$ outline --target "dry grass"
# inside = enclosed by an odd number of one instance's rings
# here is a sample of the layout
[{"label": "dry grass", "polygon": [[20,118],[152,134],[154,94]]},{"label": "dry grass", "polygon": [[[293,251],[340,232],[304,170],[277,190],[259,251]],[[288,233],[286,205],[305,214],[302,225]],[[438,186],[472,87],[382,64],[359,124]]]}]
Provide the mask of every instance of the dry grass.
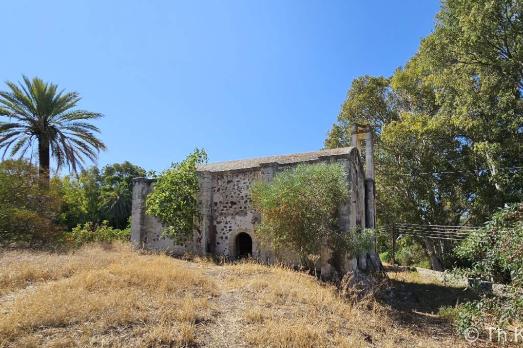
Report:
[{"label": "dry grass", "polygon": [[251,263],[243,263],[218,266],[208,262],[187,262],[159,255],[140,255],[124,245],[116,245],[110,249],[94,246],[85,248],[73,254],[59,255],[31,252],[9,252],[0,256],[0,347],[137,346],[141,347],[200,346],[218,347],[243,346],[276,347],[426,347],[465,346],[465,342],[456,337],[435,336],[398,323],[393,319],[391,310],[372,300],[364,300],[354,305],[339,297],[335,287],[320,283],[313,277],[280,267],[269,267]]},{"label": "dry grass", "polygon": [[412,346],[433,347],[466,345],[458,337],[440,337],[435,339],[408,327],[402,327],[391,318],[389,309],[370,299],[364,300],[354,305],[340,298],[335,287],[319,283],[316,279],[305,274],[278,267],[268,267],[250,263],[242,263],[223,267],[230,271],[222,284],[228,292],[237,289],[248,305],[244,313],[245,325],[242,330],[249,345],[267,347],[366,347],[370,346],[389,347],[402,347]]},{"label": "dry grass", "polygon": [[[104,344],[115,345],[159,346],[163,344],[180,346],[193,344],[195,340],[195,324],[211,316],[209,297],[215,296],[215,285],[196,268],[185,262],[162,256],[138,255],[127,248],[117,247],[113,250],[91,247],[70,255],[34,255],[34,260],[30,253],[13,253],[2,256],[2,261],[14,267],[3,271],[10,276],[4,278],[4,291],[22,288],[24,284],[37,282],[35,286],[7,294],[0,303],[3,314],[0,320],[0,345],[10,346],[31,345],[64,346],[77,345],[84,346]],[[65,264],[67,271],[60,264],[61,260]]]},{"label": "dry grass", "polygon": [[130,247],[126,244],[115,244],[109,247],[107,246],[92,246],[86,247],[78,251],[67,254],[62,254],[40,253],[28,251],[10,251],[0,255],[0,295],[4,294],[10,291],[24,288],[38,282],[44,282],[69,277],[76,273],[81,271],[99,269],[124,258],[132,257],[135,255],[130,252]]}]

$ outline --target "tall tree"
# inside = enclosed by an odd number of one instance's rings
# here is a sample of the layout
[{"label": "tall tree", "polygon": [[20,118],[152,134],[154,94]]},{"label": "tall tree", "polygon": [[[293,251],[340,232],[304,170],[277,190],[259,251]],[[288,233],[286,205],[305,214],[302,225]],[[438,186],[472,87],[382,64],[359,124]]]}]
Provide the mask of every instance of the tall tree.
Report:
[{"label": "tall tree", "polygon": [[173,163],[171,167],[163,172],[158,178],[153,191],[148,195],[146,203],[147,207],[147,213],[157,217],[165,227],[162,233],[178,241],[183,242],[187,241],[191,236],[195,226],[196,221],[201,218],[197,196],[199,188],[199,183],[197,171],[197,165],[207,163],[207,154],[204,149],[196,149],[183,160],[178,163]]},{"label": "tall tree", "polygon": [[356,123],[368,124],[374,127],[378,142],[376,149],[376,171],[378,218],[382,223],[400,220],[414,223],[455,224],[465,221],[478,225],[505,203],[521,201],[523,197],[523,158],[522,154],[523,128],[523,2],[519,0],[446,0],[442,5],[433,33],[423,40],[417,53],[389,79],[365,76],[354,80],[339,116],[325,143],[328,148],[350,144],[350,126]]},{"label": "tall tree", "polygon": [[[437,223],[456,221],[460,217],[470,219],[471,223],[480,224],[499,207],[506,203],[521,200],[523,185],[521,146],[523,139],[523,2],[510,0],[445,0],[438,16],[434,32],[422,41],[419,51],[403,68],[397,70],[390,79],[364,76],[354,81],[339,116],[326,141],[327,148],[348,144],[350,125],[357,123],[369,124],[375,128],[378,138],[377,154],[378,204],[389,201],[389,210],[380,212],[397,218],[406,212],[398,208],[411,200],[414,207],[424,207],[420,194],[414,194],[415,189],[405,186],[407,181],[414,183],[422,181],[435,193],[434,197],[440,196],[442,185],[453,185],[458,181],[460,190],[455,189],[451,200],[455,209],[435,209],[430,215],[425,208],[407,219]],[[404,198],[390,192],[380,192],[380,179],[407,193]],[[421,172],[422,163],[430,163],[430,167]],[[435,154],[439,157],[437,161],[431,160]],[[419,172],[434,174],[424,174],[421,181]],[[419,178],[412,181],[406,178]]]},{"label": "tall tree", "polygon": [[351,135],[350,133],[351,125],[358,124],[370,125],[373,130],[377,135],[381,134],[382,127],[386,124],[399,118],[398,117],[394,92],[390,86],[390,80],[382,76],[376,77],[366,75],[357,78],[353,81],[346,98],[341,108],[337,121],[333,126],[325,142],[326,148],[333,148],[346,146],[350,146],[351,140]]},{"label": "tall tree", "polygon": [[111,227],[123,229],[128,226],[131,214],[132,192],[132,178],[146,176],[146,171],[142,168],[127,161],[105,166],[101,170],[95,167],[84,170],[78,175],[71,175],[64,177],[61,181],[57,179],[63,198],[61,221],[70,229],[78,225],[90,222],[96,225],[106,220]]},{"label": "tall tree", "polygon": [[86,158],[92,161],[96,159],[98,152],[105,149],[105,144],[94,135],[100,132],[98,128],[87,121],[101,118],[102,114],[76,109],[77,105],[81,98],[76,92],[69,92],[59,91],[57,85],[45,82],[36,77],[31,80],[23,75],[23,82],[16,84],[10,81],[6,82],[9,90],[0,92],[0,115],[8,120],[0,122],[0,148],[5,156],[8,152],[12,156],[18,155],[22,158],[36,143],[39,163],[39,173],[43,183],[48,185],[50,176],[50,158],[54,158],[58,169],[66,165],[74,172],[82,168]]},{"label": "tall tree", "polygon": [[[393,87],[418,100],[432,101],[436,108],[430,114],[438,118],[442,126],[453,130],[453,136],[462,146],[462,161],[469,164],[467,170],[475,176],[469,176],[472,190],[469,200],[470,204],[467,215],[479,223],[483,221],[504,203],[521,200],[523,192],[523,174],[518,168],[523,165],[523,159],[521,155],[523,136],[523,1],[517,0],[446,0],[438,16],[434,32],[422,41],[419,51],[401,72],[396,73],[392,80]],[[419,92],[428,90],[432,98],[418,98],[427,95]],[[419,112],[429,113],[427,107]],[[408,85],[404,81],[417,81]]]},{"label": "tall tree", "polygon": [[132,182],[133,178],[146,176],[146,171],[142,168],[127,161],[105,166],[102,171],[101,176],[101,192],[103,212],[104,219],[108,220],[109,224],[115,228],[124,229],[129,223],[129,217],[131,216],[132,200]]}]

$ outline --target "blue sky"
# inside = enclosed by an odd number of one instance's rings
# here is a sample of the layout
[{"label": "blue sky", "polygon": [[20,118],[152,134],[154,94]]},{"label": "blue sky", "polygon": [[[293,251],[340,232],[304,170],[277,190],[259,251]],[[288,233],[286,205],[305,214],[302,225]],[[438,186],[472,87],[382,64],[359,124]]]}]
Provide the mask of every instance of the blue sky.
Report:
[{"label": "blue sky", "polygon": [[352,79],[361,75],[390,75],[415,53],[421,39],[431,32],[440,3],[434,0],[329,1],[281,0],[162,1],[100,0],[1,1],[3,31],[0,80],[20,80],[22,73],[55,82],[65,89],[78,91],[82,96],[81,108],[104,113],[105,119],[96,122],[109,149],[100,154],[98,165],[128,160],[147,169],[161,170],[180,160],[195,147],[205,147],[211,162],[260,156],[317,150],[322,147],[326,134],[335,120]]}]

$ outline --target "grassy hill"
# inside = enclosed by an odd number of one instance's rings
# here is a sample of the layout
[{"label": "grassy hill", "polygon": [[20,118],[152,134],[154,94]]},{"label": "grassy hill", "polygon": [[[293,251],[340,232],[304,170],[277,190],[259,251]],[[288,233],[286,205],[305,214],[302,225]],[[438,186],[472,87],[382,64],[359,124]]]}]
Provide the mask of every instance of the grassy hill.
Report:
[{"label": "grassy hill", "polygon": [[250,263],[219,265],[204,261],[184,261],[161,255],[139,254],[126,245],[90,246],[70,254],[10,251],[0,255],[0,347],[139,346],[145,347],[194,346],[222,347],[241,346],[284,347],[419,347],[469,346],[465,341],[453,334],[448,324],[431,314],[417,313],[404,313],[387,304],[369,298],[355,303],[339,297],[334,287],[320,283],[312,276],[279,267],[271,267]]}]

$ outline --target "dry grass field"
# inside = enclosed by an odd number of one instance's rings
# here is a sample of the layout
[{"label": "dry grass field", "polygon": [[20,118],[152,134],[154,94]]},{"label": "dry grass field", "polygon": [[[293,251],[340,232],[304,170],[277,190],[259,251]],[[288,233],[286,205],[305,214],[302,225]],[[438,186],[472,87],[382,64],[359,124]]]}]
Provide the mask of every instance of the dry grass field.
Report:
[{"label": "dry grass field", "polygon": [[453,334],[449,326],[430,314],[418,313],[403,315],[385,303],[370,299],[352,303],[339,297],[335,288],[321,283],[311,276],[279,267],[269,267],[252,263],[243,263],[220,266],[207,261],[193,262],[174,259],[166,256],[139,254],[126,245],[117,244],[110,246],[89,246],[70,254],[57,254],[11,251],[0,254],[0,347],[159,347],[190,346],[225,347],[247,346],[270,347],[448,347],[469,346],[465,341]]}]

